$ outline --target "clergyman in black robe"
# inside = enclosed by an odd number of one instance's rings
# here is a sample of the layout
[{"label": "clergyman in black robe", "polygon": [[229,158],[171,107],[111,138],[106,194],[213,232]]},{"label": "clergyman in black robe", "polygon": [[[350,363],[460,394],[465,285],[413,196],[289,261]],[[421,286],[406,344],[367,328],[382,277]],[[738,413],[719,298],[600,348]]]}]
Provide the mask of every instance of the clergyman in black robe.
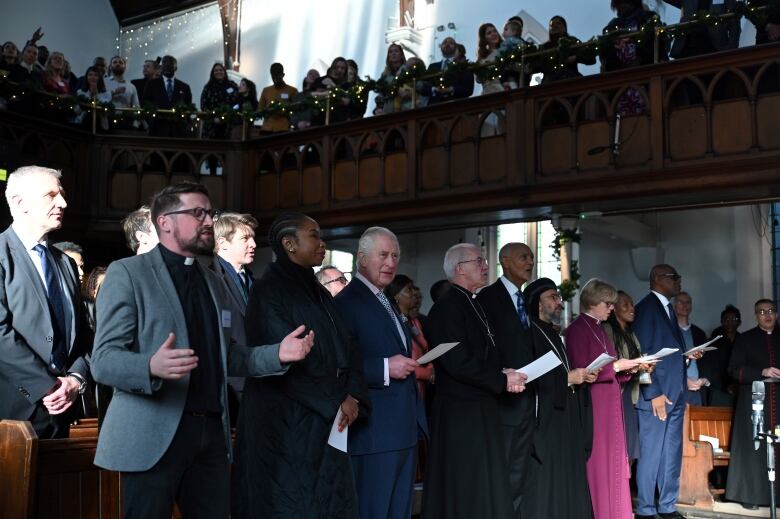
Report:
[{"label": "clergyman in black robe", "polygon": [[[727,500],[740,502],[747,507],[758,505],[768,505],[770,501],[767,468],[766,445],[763,441],[758,450],[754,449],[751,418],[752,404],[752,382],[763,380],[768,377],[780,377],[780,333],[775,333],[777,316],[775,304],[769,300],[759,300],[755,306],[758,326],[738,336],[732,352],[728,370],[729,374],[738,384],[737,402],[732,426],[731,457],[728,472],[726,495]],[[774,430],[780,416],[780,389],[777,383],[765,383],[764,418],[764,430]],[[776,446],[775,466],[778,462],[778,446]]]},{"label": "clergyman in black robe", "polygon": [[523,519],[585,519],[593,517],[586,471],[586,462],[590,454],[592,435],[592,415],[590,406],[589,387],[584,368],[570,370],[566,349],[557,330],[552,326],[555,321],[559,322],[562,309],[561,300],[555,283],[547,278],[541,278],[528,285],[524,291],[532,321],[532,327],[535,356],[539,357],[551,351],[561,360],[561,364],[535,381],[538,400],[536,426],[523,510]]},{"label": "clergyman in black robe", "polygon": [[472,519],[476,517],[507,519],[514,517],[498,402],[498,397],[506,390],[517,392],[523,389],[522,381],[525,377],[515,372],[504,373],[486,316],[474,293],[487,282],[487,264],[480,254],[480,249],[470,244],[459,244],[450,249],[445,256],[445,269],[452,286],[434,305],[428,317],[427,334],[431,344],[460,342],[456,347],[435,360],[436,388],[430,422],[430,454],[425,481],[422,516],[426,519]]}]

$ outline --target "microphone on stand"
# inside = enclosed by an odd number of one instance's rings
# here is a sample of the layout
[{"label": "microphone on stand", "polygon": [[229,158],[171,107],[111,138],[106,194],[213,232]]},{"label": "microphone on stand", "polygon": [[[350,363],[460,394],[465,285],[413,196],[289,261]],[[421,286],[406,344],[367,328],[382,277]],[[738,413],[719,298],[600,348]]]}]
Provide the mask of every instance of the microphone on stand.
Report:
[{"label": "microphone on stand", "polygon": [[594,156],[609,150],[615,156],[619,155],[622,143],[620,140],[620,131],[622,118],[621,114],[615,114],[615,122],[613,138],[613,143],[608,146],[599,146],[591,148],[586,152],[590,156]]},{"label": "microphone on stand", "polygon": [[754,381],[752,384],[752,412],[751,417],[752,427],[752,431],[754,442],[754,450],[758,450],[761,442],[759,434],[763,432],[764,426],[764,416],[763,412],[764,408],[765,390],[765,385],[763,381]]}]

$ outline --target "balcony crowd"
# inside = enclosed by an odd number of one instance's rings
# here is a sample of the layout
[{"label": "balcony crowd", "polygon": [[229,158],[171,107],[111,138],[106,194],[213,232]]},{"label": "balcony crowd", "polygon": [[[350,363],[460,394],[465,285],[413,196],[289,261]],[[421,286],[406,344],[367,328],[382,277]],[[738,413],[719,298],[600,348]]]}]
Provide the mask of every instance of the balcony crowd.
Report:
[{"label": "balcony crowd", "polygon": [[[604,26],[602,40],[583,43],[569,33],[565,18],[556,15],[549,20],[548,41],[537,46],[523,39],[523,19],[515,15],[500,26],[485,22],[479,28],[474,62],[469,62],[466,46],[449,36],[440,43],[441,60],[427,65],[417,56],[407,58],[404,48],[395,42],[388,47],[384,69],[377,80],[361,80],[356,60],[336,57],[326,71],[309,70],[298,88],[286,82],[283,64],[275,63],[269,67],[271,83],[259,92],[255,82],[245,77],[234,83],[223,64],[215,62],[201,91],[198,113],[191,86],[177,78],[177,59],[171,55],[143,62],[140,79],[126,79],[128,62],[121,56],[95,58],[92,65],[79,77],[63,54],[38,44],[44,34],[39,29],[23,47],[11,41],[4,42],[0,69],[15,88],[0,93],[4,105],[10,109],[41,115],[100,131],[123,130],[147,131],[155,136],[200,136],[217,139],[236,137],[244,119],[261,124],[258,133],[262,135],[363,118],[366,113],[369,89],[377,92],[372,115],[391,113],[469,97],[480,82],[482,95],[528,87],[534,74],[541,74],[541,84],[579,77],[578,64],[594,64],[599,57],[602,72],[616,71],[667,60],[697,56],[738,47],[743,13],[756,25],[756,45],[780,39],[780,9],[769,0],[753,0],[740,12],[741,3],[680,0],[667,2],[683,9],[680,24],[667,31],[654,30],[663,26],[659,16],[639,0],[611,0],[611,6],[616,16]],[[630,88],[619,101],[618,111],[623,115],[643,113],[646,102],[638,91]],[[29,97],[31,91],[44,91],[54,97],[33,100]],[[100,108],[93,122],[90,103]],[[153,113],[158,110],[177,110],[175,114]],[[695,103],[696,93],[692,93],[688,102]],[[57,114],[52,114],[52,107],[60,108]]]}]

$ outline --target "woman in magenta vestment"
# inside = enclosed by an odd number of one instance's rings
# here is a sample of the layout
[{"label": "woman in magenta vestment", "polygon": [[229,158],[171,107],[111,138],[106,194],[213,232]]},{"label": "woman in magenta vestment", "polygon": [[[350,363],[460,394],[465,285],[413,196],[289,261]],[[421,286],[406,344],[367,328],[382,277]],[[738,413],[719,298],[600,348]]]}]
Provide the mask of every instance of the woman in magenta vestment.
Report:
[{"label": "woman in magenta vestment", "polygon": [[[587,464],[587,474],[591,497],[594,519],[632,519],[632,503],[629,486],[630,473],[625,442],[621,389],[620,384],[629,381],[638,368],[638,359],[620,359],[609,363],[601,369],[596,380],[591,387],[593,422],[593,437],[592,452]],[[567,329],[565,333],[567,351],[572,368],[588,367],[596,358],[605,353],[617,359],[618,355],[614,346],[602,328],[600,323],[607,319],[617,299],[617,291],[609,284],[597,279],[592,279],[582,289],[580,297],[580,315]]]}]

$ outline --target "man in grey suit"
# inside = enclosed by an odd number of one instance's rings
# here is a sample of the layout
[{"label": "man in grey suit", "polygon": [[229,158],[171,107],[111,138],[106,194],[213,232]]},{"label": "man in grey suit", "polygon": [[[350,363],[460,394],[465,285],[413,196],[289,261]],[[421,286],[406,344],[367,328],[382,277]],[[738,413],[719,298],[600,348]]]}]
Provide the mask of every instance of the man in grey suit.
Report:
[{"label": "man in grey suit", "polygon": [[90,347],[79,294],[76,267],[72,260],[48,243],[48,233],[61,227],[66,204],[58,171],[36,166],[18,168],[7,178],[6,197],[14,223],[0,235],[0,371],[0,419],[29,420],[40,438],[67,437],[76,397],[85,390],[88,367],[85,357]]},{"label": "man in grey suit", "polygon": [[148,253],[111,263],[97,300],[98,319],[93,357],[93,374],[97,381],[115,388],[99,437],[95,465],[122,473],[125,518],[170,518],[175,500],[185,517],[219,518],[229,516],[229,464],[232,455],[227,400],[227,374],[243,376],[281,375],[286,371],[284,364],[305,358],[313,343],[313,332],[297,339],[305,330],[301,325],[279,344],[247,348],[235,341],[234,329],[243,324],[220,279],[197,262],[195,255],[213,253],[213,211],[206,188],[189,182],[164,188],[152,201],[151,216],[161,243]]}]

